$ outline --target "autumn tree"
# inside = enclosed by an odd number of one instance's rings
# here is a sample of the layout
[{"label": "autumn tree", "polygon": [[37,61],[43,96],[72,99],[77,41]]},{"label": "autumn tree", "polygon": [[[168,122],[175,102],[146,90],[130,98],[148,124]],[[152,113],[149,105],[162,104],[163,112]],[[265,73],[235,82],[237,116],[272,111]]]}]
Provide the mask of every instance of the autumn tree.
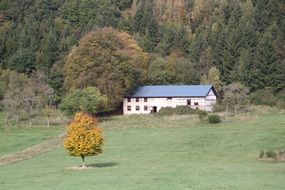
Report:
[{"label": "autumn tree", "polygon": [[97,155],[102,153],[102,147],[103,143],[102,132],[100,128],[98,128],[98,124],[96,118],[84,113],[76,113],[74,119],[69,125],[67,129],[67,135],[65,140],[64,141],[64,146],[68,152],[71,156],[80,157],[81,157],[82,161],[82,165],[81,166],[82,168],[86,168],[84,160],[86,156],[92,156]]},{"label": "autumn tree", "polygon": [[134,39],[126,32],[120,32],[112,28],[101,28],[94,30],[84,36],[80,41],[78,46],[73,48],[69,55],[65,58],[65,74],[66,72],[65,83],[66,89],[69,91],[73,89],[82,88],[80,89],[90,86],[94,86],[98,88],[100,92],[109,98],[111,108],[114,109],[120,104],[124,95],[133,90],[134,87],[141,82],[141,77],[147,64],[147,54],[143,52]]}]

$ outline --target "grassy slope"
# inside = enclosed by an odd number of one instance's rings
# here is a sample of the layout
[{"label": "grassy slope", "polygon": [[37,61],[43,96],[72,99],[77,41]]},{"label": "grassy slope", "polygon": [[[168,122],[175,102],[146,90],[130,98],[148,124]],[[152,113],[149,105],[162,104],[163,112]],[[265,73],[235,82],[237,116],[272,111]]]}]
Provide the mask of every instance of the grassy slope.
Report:
[{"label": "grassy slope", "polygon": [[[170,189],[207,189],[252,190],[263,189],[270,190],[285,189],[285,163],[269,163],[255,160],[260,150],[279,149],[285,148],[285,115],[267,115],[256,119],[237,123],[212,126],[205,125],[193,126],[192,119],[185,116],[175,117],[156,118],[149,116],[126,117],[112,118],[100,124],[105,128],[104,134],[106,141],[103,154],[95,158],[88,158],[87,162],[96,168],[84,171],[75,171],[66,168],[80,164],[79,158],[69,157],[62,148],[56,150],[32,159],[20,162],[12,165],[1,167],[0,172],[0,184],[3,189],[122,189]],[[174,127],[176,122],[178,126],[185,125],[181,128],[164,128],[167,124]],[[117,126],[133,127],[126,129],[117,129]],[[145,126],[158,126],[162,128],[142,128]]]},{"label": "grassy slope", "polygon": [[61,127],[53,127],[53,129],[52,130],[42,126],[32,127],[17,127],[13,126],[13,127],[4,126],[3,116],[1,112],[0,115],[0,156],[4,155],[5,154],[20,150],[31,146],[36,144],[40,142],[51,138],[63,132],[65,130]]}]

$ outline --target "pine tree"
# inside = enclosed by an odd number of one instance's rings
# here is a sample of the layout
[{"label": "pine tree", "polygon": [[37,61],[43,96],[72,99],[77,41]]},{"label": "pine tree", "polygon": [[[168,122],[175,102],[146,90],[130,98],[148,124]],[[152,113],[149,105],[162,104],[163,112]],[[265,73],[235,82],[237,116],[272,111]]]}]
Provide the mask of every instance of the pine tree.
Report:
[{"label": "pine tree", "polygon": [[253,71],[253,78],[254,76],[253,84],[253,88],[254,90],[258,89],[262,89],[266,87],[269,87],[272,91],[276,92],[281,89],[282,79],[281,65],[279,61],[277,60],[276,51],[274,48],[273,43],[274,40],[272,35],[270,32],[266,32],[260,41],[257,46],[256,54],[254,62],[255,63],[255,67]]}]

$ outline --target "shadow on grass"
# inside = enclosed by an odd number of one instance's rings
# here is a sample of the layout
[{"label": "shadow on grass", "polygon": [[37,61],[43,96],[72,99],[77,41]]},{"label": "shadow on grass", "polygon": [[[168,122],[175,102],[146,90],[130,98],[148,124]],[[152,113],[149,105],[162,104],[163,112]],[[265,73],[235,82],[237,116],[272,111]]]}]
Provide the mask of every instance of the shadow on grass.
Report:
[{"label": "shadow on grass", "polygon": [[93,167],[96,168],[94,167],[98,168],[113,167],[119,164],[115,163],[116,162],[108,162],[106,163],[100,163],[92,164],[88,164],[87,167]]}]

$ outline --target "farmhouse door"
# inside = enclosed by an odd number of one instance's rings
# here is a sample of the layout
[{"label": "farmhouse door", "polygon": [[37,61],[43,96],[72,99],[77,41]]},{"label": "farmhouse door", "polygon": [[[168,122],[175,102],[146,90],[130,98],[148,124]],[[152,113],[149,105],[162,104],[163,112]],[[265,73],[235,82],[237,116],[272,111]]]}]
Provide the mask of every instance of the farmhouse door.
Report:
[{"label": "farmhouse door", "polygon": [[153,113],[157,113],[157,108],[158,107],[154,106],[153,105],[151,113],[152,112]]}]

